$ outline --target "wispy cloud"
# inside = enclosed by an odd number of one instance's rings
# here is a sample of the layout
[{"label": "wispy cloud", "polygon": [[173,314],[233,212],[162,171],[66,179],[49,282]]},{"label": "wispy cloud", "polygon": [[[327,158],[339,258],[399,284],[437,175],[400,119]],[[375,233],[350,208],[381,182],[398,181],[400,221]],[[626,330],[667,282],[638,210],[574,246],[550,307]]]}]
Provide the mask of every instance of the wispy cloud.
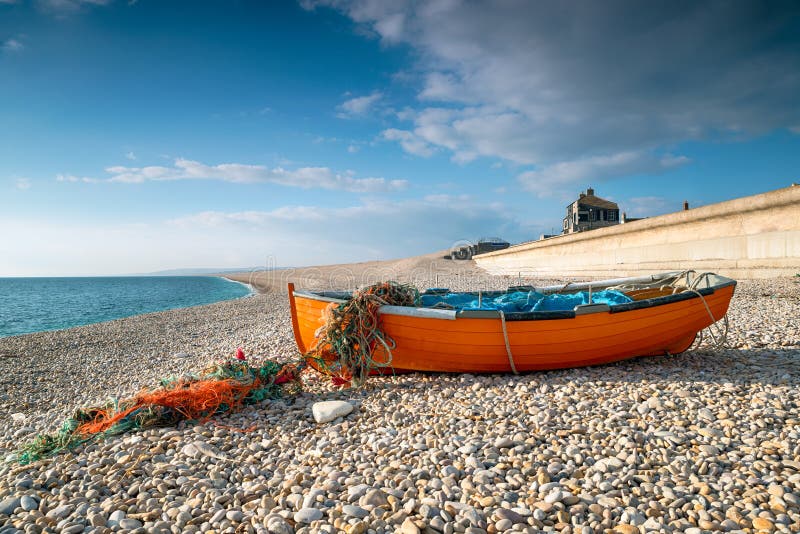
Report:
[{"label": "wispy cloud", "polygon": [[2,52],[13,53],[22,51],[25,47],[23,43],[19,40],[14,38],[10,38],[3,42],[2,47]]},{"label": "wispy cloud", "polygon": [[126,159],[131,160],[136,160],[137,158],[134,152],[130,151],[125,154]]},{"label": "wispy cloud", "polygon": [[32,185],[29,179],[22,177],[24,178],[20,178],[16,179],[15,184],[16,188],[20,190],[25,190],[30,189]]},{"label": "wispy cloud", "polygon": [[0,225],[4,230],[4,239],[0,240],[0,275],[45,275],[118,274],[184,267],[240,267],[244,265],[263,265],[265,258],[272,257],[277,265],[290,266],[393,258],[442,250],[462,239],[475,239],[484,234],[496,234],[508,237],[519,233],[520,225],[505,206],[468,201],[458,204],[446,199],[431,198],[392,202],[369,200],[338,208],[322,206],[285,206],[263,211],[217,211],[193,213],[167,221],[152,220],[137,224],[122,224],[106,221],[101,224],[32,215],[28,218],[0,213]]},{"label": "wispy cloud", "polygon": [[669,209],[669,200],[662,196],[645,196],[641,197],[634,197],[630,198],[625,202],[621,204],[628,215],[635,217],[643,217],[659,215],[671,211],[676,211],[680,208],[676,202],[672,207],[674,209]]},{"label": "wispy cloud", "polygon": [[379,177],[356,178],[352,172],[337,173],[326,167],[304,167],[293,169],[285,169],[281,167],[269,168],[265,166],[234,163],[211,165],[185,159],[177,158],[172,166],[154,166],[138,167],[114,166],[104,169],[111,176],[107,178],[79,177],[67,174],[59,174],[56,179],[62,182],[106,183],[126,183],[133,184],[151,181],[200,180],[217,180],[241,184],[270,183],[307,189],[316,188],[364,193],[392,192],[405,189],[409,183],[405,180],[391,180]]},{"label": "wispy cloud", "polygon": [[[287,246],[286,254],[294,255],[299,251],[323,247],[350,249],[351,258],[363,258],[363,251],[355,254],[351,249],[362,247],[374,250],[385,257],[395,254],[393,250],[403,249],[412,253],[430,252],[447,247],[457,240],[474,239],[487,232],[504,235],[517,234],[520,225],[503,205],[470,200],[467,196],[431,195],[424,198],[393,202],[368,199],[357,205],[336,208],[313,206],[286,206],[271,210],[233,212],[207,211],[172,219],[169,224],[176,227],[219,232],[250,232],[263,236],[266,228],[272,235],[291,235],[293,244]],[[404,224],[398,225],[396,221],[402,219]]]},{"label": "wispy cloud", "polygon": [[524,188],[542,197],[550,196],[565,189],[602,182],[614,178],[641,174],[646,175],[659,174],[669,169],[688,163],[688,158],[682,156],[664,155],[659,156],[649,152],[623,152],[608,156],[596,156],[558,163],[533,171],[522,172],[517,178]]},{"label": "wispy cloud", "polygon": [[351,118],[366,115],[384,95],[380,92],[375,91],[369,95],[351,98],[340,105],[337,109],[337,116],[341,118]]},{"label": "wispy cloud", "polygon": [[[414,49],[418,102],[396,116],[413,124],[385,129],[381,138],[398,143],[408,153],[427,158],[435,149],[450,152],[454,161],[462,163],[481,157],[498,158],[520,165],[549,169],[548,176],[571,175],[590,157],[598,163],[617,160],[621,154],[663,152],[685,141],[739,139],[787,127],[796,133],[800,120],[800,78],[796,74],[800,58],[800,7],[796,3],[722,2],[692,3],[679,8],[669,3],[646,6],[626,1],[602,5],[590,2],[545,3],[440,1],[436,2],[386,2],[382,0],[304,0],[306,9],[326,6],[346,14],[364,30],[388,44],[401,43]],[[495,32],[484,31],[487,26],[503,29]],[[659,61],[653,61],[653,50],[658,50]]]},{"label": "wispy cloud", "polygon": [[391,128],[381,132],[381,137],[386,140],[391,141],[398,141],[405,152],[415,155],[425,157],[431,157],[435,152],[434,147],[412,131]]},{"label": "wispy cloud", "polygon": [[112,0],[37,0],[38,7],[43,11],[58,16],[68,15],[77,11],[86,6],[101,6],[110,4]]}]

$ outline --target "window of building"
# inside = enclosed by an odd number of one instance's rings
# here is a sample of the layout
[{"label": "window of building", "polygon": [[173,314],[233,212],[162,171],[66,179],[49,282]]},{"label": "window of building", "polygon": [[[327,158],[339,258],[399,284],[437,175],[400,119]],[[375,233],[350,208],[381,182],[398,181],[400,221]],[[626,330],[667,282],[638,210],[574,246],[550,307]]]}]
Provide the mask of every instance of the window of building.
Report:
[{"label": "window of building", "polygon": [[617,219],[617,212],[612,210],[608,212],[608,220],[611,221],[616,221]]}]

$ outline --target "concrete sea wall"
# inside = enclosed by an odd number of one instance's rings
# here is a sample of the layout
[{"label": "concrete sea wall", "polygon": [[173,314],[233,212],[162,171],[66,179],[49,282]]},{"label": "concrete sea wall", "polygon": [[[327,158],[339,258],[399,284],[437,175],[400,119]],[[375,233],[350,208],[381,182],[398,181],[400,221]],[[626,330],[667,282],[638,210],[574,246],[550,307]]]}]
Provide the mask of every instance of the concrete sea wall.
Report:
[{"label": "concrete sea wall", "polygon": [[606,228],[521,244],[504,250],[475,256],[475,261],[480,267],[493,274],[518,275],[552,275],[598,277],[632,276],[673,270],[694,269],[698,271],[712,271],[738,279],[790,276],[800,273],[800,186],[794,185],[787,188]]}]

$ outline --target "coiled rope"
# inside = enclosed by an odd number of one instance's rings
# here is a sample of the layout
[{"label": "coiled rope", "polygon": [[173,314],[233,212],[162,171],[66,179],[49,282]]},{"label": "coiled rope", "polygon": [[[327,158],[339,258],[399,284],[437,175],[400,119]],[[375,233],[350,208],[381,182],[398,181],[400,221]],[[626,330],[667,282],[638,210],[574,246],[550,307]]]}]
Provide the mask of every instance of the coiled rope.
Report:
[{"label": "coiled rope", "polygon": [[[662,279],[651,282],[645,282],[633,284],[624,284],[608,288],[624,291],[643,289],[672,289],[672,294],[687,291],[699,297],[711,320],[711,324],[698,333],[698,338],[693,345],[698,346],[702,344],[706,329],[712,341],[709,350],[718,350],[724,348],[727,343],[727,336],[729,332],[729,322],[727,314],[719,319],[714,317],[706,300],[699,290],[699,286],[703,280],[708,281],[709,277],[715,274],[711,272],[704,272],[698,273],[693,270],[683,270],[666,279]],[[722,322],[721,327],[717,322]],[[678,285],[681,281],[684,285]]]},{"label": "coiled rope", "polygon": [[315,332],[316,341],[306,356],[312,366],[332,377],[337,384],[344,385],[351,383],[356,386],[364,383],[371,371],[392,368],[392,351],[395,347],[394,341],[381,330],[378,310],[381,305],[408,306],[417,306],[421,303],[419,291],[413,286],[390,281],[376,284],[354,291],[351,298],[341,303],[332,303],[325,309],[325,324]]},{"label": "coiled rope", "polygon": [[[696,276],[689,286],[686,290],[698,296],[703,304],[711,320],[711,324],[705,329],[699,332],[699,340],[695,343],[699,346],[703,341],[703,332],[707,330],[712,340],[711,350],[718,350],[724,348],[727,343],[727,337],[729,330],[729,323],[727,313],[720,319],[716,319],[710,309],[704,297],[697,288],[704,277],[707,280],[709,276],[715,274],[710,272],[703,272]],[[717,321],[722,321],[723,325],[719,326]]]}]

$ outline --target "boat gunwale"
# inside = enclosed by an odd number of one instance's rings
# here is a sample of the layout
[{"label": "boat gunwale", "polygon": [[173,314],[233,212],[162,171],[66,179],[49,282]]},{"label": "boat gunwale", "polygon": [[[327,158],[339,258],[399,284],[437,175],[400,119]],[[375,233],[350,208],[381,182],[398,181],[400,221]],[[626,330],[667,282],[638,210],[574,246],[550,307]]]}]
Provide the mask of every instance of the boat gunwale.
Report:
[{"label": "boat gunwale", "polygon": [[[732,286],[736,286],[737,281],[720,275],[716,275],[724,280],[719,283],[711,286],[669,295],[625,303],[611,305],[602,312],[614,314],[645,309],[708,296],[721,289]],[[380,306],[379,312],[383,315],[408,315],[417,317],[443,320],[464,319],[479,319],[496,318],[500,316],[499,310],[438,310],[436,308],[388,306]],[[504,319],[509,322],[572,319],[582,316],[573,310],[552,311],[520,312],[504,312]],[[347,301],[344,299],[330,297],[307,290],[292,290],[293,296],[324,302],[341,304]],[[600,284],[640,281],[644,278],[630,278],[601,281],[597,281],[595,287],[600,287]],[[508,291],[496,290],[481,293],[486,296],[507,294]],[[428,311],[452,311],[454,314],[426,313]],[[580,289],[577,284],[568,286],[571,290]],[[344,290],[330,293],[348,294]],[[542,289],[550,289],[564,286],[550,286]],[[589,283],[580,283],[581,287]],[[474,292],[458,292],[469,294]],[[653,281],[660,279],[652,277]]]}]

